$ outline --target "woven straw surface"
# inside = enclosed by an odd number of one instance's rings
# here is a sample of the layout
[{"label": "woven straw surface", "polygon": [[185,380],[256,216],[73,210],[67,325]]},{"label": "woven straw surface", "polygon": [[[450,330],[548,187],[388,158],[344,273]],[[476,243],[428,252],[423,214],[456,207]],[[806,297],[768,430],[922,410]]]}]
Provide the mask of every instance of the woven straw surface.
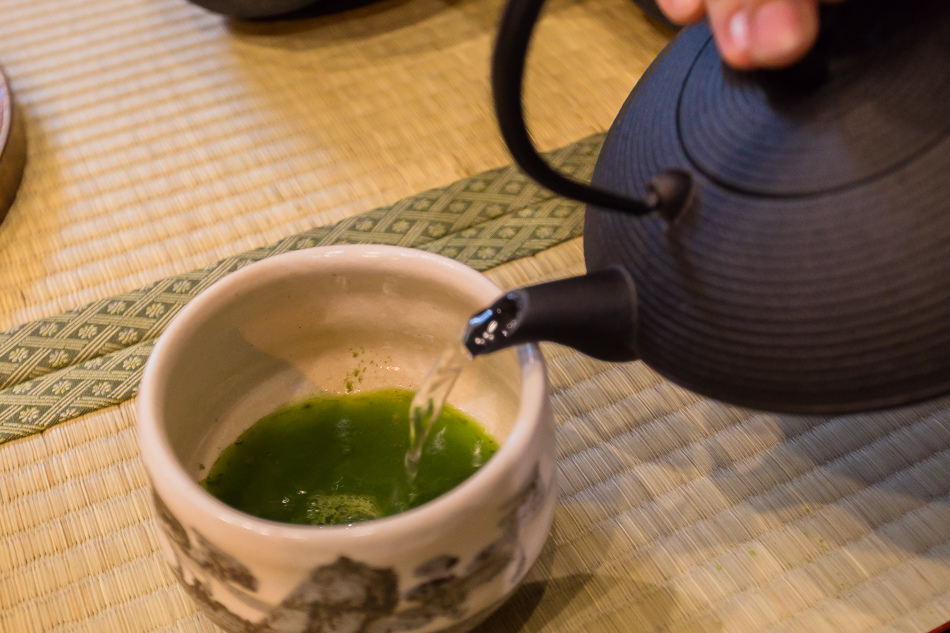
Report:
[{"label": "woven straw surface", "polygon": [[[5,0],[0,3],[0,52],[27,125],[29,156],[22,189],[0,232],[0,331],[141,287],[506,163],[491,117],[486,79],[489,50],[499,4],[496,0],[385,2],[341,15],[287,23],[234,23],[177,0]],[[807,632],[927,631],[950,617],[950,402],[940,400],[910,409],[838,419],[770,415],[719,405],[674,387],[640,364],[608,365],[555,346],[546,346],[557,422],[561,495],[550,540],[524,586],[483,628],[487,631]],[[135,437],[132,400],[0,445],[0,631],[213,632],[215,628],[175,584],[158,554]],[[551,149],[603,130],[666,37],[624,0],[552,1],[533,48],[527,105],[540,145]],[[499,265],[487,273],[502,285],[513,286],[583,272],[580,240],[574,239],[530,257]]]},{"label": "woven straw surface", "polygon": [[[1,0],[0,55],[25,119],[29,147],[26,170],[18,198],[0,229],[0,330],[145,284],[416,193],[510,161],[498,137],[489,100],[488,65],[500,0],[392,0],[335,16],[291,22],[240,24],[178,0]],[[541,146],[552,149],[607,128],[638,77],[667,39],[625,0],[600,0],[590,6],[555,0],[538,34],[529,76],[528,97],[531,124]]]},{"label": "woven straw surface", "polygon": [[[217,280],[250,263],[288,251],[343,243],[380,244],[416,248],[455,259],[481,271],[537,253],[582,234],[585,205],[559,197],[539,186],[512,165],[469,176],[447,186],[424,191],[388,205],[286,237],[273,244],[239,253],[198,269],[156,281],[140,288],[79,306],[67,312],[25,323],[0,333],[0,442],[21,438],[83,414],[125,401],[135,393],[156,337],[187,302]],[[591,178],[605,135],[598,133],[547,154],[553,168],[584,181]]]}]

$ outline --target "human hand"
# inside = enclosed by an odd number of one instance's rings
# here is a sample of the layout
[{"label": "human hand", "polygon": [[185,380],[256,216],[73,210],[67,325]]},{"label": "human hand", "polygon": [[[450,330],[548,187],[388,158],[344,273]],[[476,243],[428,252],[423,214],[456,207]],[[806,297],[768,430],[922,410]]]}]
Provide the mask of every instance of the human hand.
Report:
[{"label": "human hand", "polygon": [[820,2],[832,2],[838,0],[656,0],[660,8],[673,22],[683,24],[697,20],[706,15],[720,55],[726,63],[738,69],[771,68],[787,66],[803,57],[816,40],[819,25],[818,6]]}]

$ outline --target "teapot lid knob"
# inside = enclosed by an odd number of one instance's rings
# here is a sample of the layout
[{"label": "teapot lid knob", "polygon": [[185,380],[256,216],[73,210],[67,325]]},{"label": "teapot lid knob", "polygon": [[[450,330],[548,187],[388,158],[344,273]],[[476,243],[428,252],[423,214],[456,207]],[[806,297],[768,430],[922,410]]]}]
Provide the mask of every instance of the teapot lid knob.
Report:
[{"label": "teapot lid knob", "polygon": [[668,224],[672,225],[687,212],[697,209],[700,204],[700,186],[689,170],[678,168],[670,168],[645,183],[645,202],[652,209],[656,210]]}]

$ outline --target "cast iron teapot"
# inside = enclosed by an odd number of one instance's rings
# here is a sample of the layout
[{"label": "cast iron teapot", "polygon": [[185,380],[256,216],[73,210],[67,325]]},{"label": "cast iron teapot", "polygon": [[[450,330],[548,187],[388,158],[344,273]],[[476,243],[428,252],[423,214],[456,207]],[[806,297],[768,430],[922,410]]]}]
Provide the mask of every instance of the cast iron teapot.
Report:
[{"label": "cast iron teapot", "polygon": [[553,172],[532,145],[523,118],[521,87],[527,45],[543,0],[509,0],[493,58],[492,81],[497,114],[506,144],[524,171],[553,192],[588,203],[583,241],[588,275],[511,292],[472,319],[464,342],[475,355],[529,341],[556,341],[610,362],[639,359],[679,385],[719,400],[773,411],[837,413],[894,406],[950,392],[950,2],[855,0],[823,10],[821,35],[806,60],[784,71],[737,72],[722,64],[705,23],[683,29],[644,74],[609,131],[590,187]]}]

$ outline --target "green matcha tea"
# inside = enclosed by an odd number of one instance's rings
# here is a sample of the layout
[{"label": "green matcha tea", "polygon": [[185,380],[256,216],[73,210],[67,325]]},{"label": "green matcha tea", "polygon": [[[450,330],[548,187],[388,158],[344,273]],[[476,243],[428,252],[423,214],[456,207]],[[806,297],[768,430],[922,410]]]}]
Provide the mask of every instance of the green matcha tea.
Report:
[{"label": "green matcha tea", "polygon": [[413,393],[405,390],[389,390],[370,393],[315,398],[278,411],[256,422],[219,455],[202,484],[216,498],[248,514],[276,521],[299,524],[347,524],[391,515],[424,504],[458,485],[482,466],[498,449],[497,443],[479,424],[452,406],[446,406],[428,433],[415,478],[410,486],[404,461],[409,444],[409,411]]}]

